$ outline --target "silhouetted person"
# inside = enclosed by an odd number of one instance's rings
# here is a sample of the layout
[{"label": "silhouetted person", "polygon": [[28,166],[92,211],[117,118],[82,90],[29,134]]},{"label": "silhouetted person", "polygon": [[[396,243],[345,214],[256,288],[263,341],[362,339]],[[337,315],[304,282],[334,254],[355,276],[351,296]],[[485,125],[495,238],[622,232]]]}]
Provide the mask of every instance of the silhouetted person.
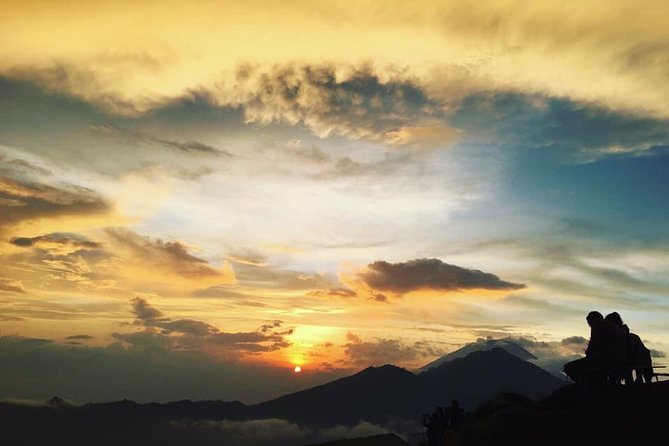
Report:
[{"label": "silhouetted person", "polygon": [[591,333],[589,343],[585,353],[586,357],[565,364],[564,371],[573,381],[579,384],[586,384],[598,374],[605,372],[616,374],[621,374],[627,362],[627,335],[621,327],[609,320],[605,320],[602,314],[596,311],[591,311],[585,319],[591,328]]},{"label": "silhouetted person", "polygon": [[653,375],[652,362],[650,350],[646,348],[641,339],[638,335],[631,333],[629,327],[623,323],[621,316],[616,311],[607,315],[605,319],[609,320],[622,328],[625,332],[627,336],[628,357],[627,366],[630,372],[626,378],[628,383],[632,383],[632,370],[634,370],[636,377],[635,383],[650,383]]},{"label": "silhouetted person", "polygon": [[449,415],[442,407],[438,407],[432,415],[427,414],[423,414],[423,423],[426,428],[426,435],[429,446],[443,446],[445,434],[449,424]]},{"label": "silhouetted person", "polygon": [[457,431],[461,429],[464,418],[464,410],[460,406],[458,401],[454,399],[451,403],[449,410],[450,419],[449,424],[449,429]]},{"label": "silhouetted person", "polygon": [[442,446],[453,446],[459,444],[459,434],[464,418],[464,411],[460,406],[458,400],[453,400],[450,407],[445,408],[438,407],[432,415],[427,414],[423,414],[423,425],[427,428],[426,435],[429,446],[435,445]]}]

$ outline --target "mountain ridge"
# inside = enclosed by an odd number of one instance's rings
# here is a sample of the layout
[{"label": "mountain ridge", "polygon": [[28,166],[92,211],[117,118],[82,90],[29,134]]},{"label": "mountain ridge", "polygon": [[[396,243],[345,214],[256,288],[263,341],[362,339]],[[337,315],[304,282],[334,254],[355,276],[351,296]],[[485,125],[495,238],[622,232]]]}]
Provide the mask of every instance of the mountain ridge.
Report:
[{"label": "mountain ridge", "polygon": [[487,351],[496,348],[502,348],[518,358],[525,360],[533,360],[537,359],[534,355],[518,344],[507,339],[482,339],[475,342],[467,344],[458,349],[443,356],[419,368],[417,372],[423,372],[447,362],[464,357],[477,351]]}]

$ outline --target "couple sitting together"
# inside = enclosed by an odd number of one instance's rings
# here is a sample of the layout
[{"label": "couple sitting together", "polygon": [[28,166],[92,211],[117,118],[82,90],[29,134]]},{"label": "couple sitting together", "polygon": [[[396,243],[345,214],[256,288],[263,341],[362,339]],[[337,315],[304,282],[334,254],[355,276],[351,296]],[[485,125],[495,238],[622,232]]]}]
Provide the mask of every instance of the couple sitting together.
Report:
[{"label": "couple sitting together", "polygon": [[[591,329],[591,334],[585,357],[565,364],[564,371],[568,377],[578,384],[587,384],[606,376],[613,377],[616,381],[623,378],[627,384],[650,382],[653,376],[652,363],[650,353],[637,334],[632,333],[616,311],[604,317],[598,311],[593,311],[588,314],[586,319]],[[636,373],[636,380],[633,381],[632,370]]]}]

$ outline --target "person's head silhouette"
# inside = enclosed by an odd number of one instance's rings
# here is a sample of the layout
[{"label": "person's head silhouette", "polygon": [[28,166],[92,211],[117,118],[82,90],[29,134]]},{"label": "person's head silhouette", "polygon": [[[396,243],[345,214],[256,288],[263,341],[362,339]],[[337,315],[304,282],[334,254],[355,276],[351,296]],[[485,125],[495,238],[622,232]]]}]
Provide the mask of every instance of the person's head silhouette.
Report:
[{"label": "person's head silhouette", "polygon": [[596,321],[604,319],[603,315],[600,312],[596,311],[592,311],[587,315],[586,320],[588,324],[588,325],[592,326]]},{"label": "person's head silhouette", "polygon": [[621,317],[618,312],[612,312],[605,317],[605,319],[616,324],[617,325],[622,326],[623,324]]}]

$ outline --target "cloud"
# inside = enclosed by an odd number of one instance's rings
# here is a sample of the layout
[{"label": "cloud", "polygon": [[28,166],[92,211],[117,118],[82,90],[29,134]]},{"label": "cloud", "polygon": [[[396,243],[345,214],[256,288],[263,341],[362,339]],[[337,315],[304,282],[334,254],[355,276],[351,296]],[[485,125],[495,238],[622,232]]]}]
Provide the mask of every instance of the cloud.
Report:
[{"label": "cloud", "polygon": [[8,244],[13,248],[0,258],[0,274],[22,282],[25,288],[32,291],[74,291],[97,294],[126,296],[130,293],[150,292],[165,295],[184,294],[205,287],[219,286],[236,282],[234,271],[226,261],[219,268],[189,252],[190,248],[178,241],[164,241],[141,236],[124,228],[111,228],[100,232],[91,232],[99,239],[93,240],[80,234],[70,233],[52,233],[31,237],[11,237]]},{"label": "cloud", "polygon": [[196,141],[176,141],[157,137],[145,132],[131,131],[126,130],[107,124],[94,124],[88,127],[91,132],[104,136],[116,136],[123,144],[139,145],[158,146],[167,148],[190,154],[205,154],[225,156],[232,156],[230,153],[215,147]]},{"label": "cloud", "polygon": [[[339,425],[317,429],[298,425],[283,419],[270,418],[272,419],[244,420],[176,420],[171,423],[171,427],[181,430],[200,433],[196,438],[200,438],[203,433],[210,434],[217,443],[235,446],[264,446],[306,444],[314,444],[329,441],[363,437],[391,432],[392,428],[362,421],[352,426]],[[415,425],[410,427],[415,430]]]},{"label": "cloud", "polygon": [[271,265],[258,262],[248,261],[250,259],[245,259],[246,261],[239,261],[235,262],[235,271],[241,285],[264,289],[280,289],[307,290],[317,288],[325,288],[334,284],[335,280],[327,274],[323,274],[315,272],[307,272],[284,269]]},{"label": "cloud", "polygon": [[215,284],[236,283],[235,272],[229,263],[224,262],[221,268],[214,268],[205,260],[190,254],[187,247],[179,241],[165,241],[142,236],[124,228],[108,228],[105,232],[110,238],[112,243],[124,258],[125,261],[129,261],[140,267],[145,268],[148,272],[152,269],[168,274],[175,274],[184,279]]},{"label": "cloud", "polygon": [[94,338],[94,336],[88,335],[74,335],[70,336],[67,336],[66,339],[69,340],[89,340]]},{"label": "cloud", "polygon": [[357,367],[366,367],[371,365],[400,364],[414,360],[418,358],[423,358],[441,356],[446,353],[444,350],[433,347],[426,342],[418,341],[411,345],[407,345],[402,341],[398,339],[384,338],[377,339],[373,341],[365,341],[359,336],[350,332],[346,334],[348,342],[344,346],[345,362]]},{"label": "cloud", "polygon": [[581,346],[587,344],[588,340],[586,338],[579,336],[574,336],[566,338],[565,338],[561,341],[561,345],[567,346],[572,345],[577,345]]},{"label": "cloud", "polygon": [[665,352],[654,349],[650,349],[652,359],[653,358],[664,358],[666,357],[666,353]]},{"label": "cloud", "polygon": [[[397,145],[448,145],[456,139],[458,132],[446,123],[438,107],[433,108],[421,89],[399,76],[382,78],[370,67],[363,66],[344,70],[329,65],[315,66],[284,65],[265,70],[250,66],[240,69],[232,91],[229,85],[223,83],[220,90],[214,90],[213,95],[218,105],[243,107],[246,121],[256,123],[286,122],[293,125],[300,123],[312,129],[315,134],[323,138],[332,135],[345,136],[355,139],[367,139]],[[419,123],[428,120],[433,123],[423,125]]]},{"label": "cloud", "polygon": [[102,247],[102,243],[87,240],[77,234],[57,233],[47,234],[47,235],[32,237],[14,237],[10,239],[10,243],[16,246],[24,248],[29,247],[37,247],[45,249],[57,249],[61,247],[69,251],[76,251],[80,249],[97,249]]},{"label": "cloud", "polygon": [[[542,1],[519,8],[514,1],[498,1],[485,5],[472,1],[416,1],[409,4],[393,3],[385,9],[370,3],[343,4],[335,1],[298,3],[292,7],[267,1],[232,2],[224,15],[216,4],[170,3],[157,12],[151,1],[98,9],[86,4],[73,5],[67,18],[50,9],[38,10],[30,3],[12,6],[12,13],[1,22],[6,33],[13,36],[13,44],[0,51],[0,74],[34,80],[47,87],[99,105],[117,113],[141,113],[204,90],[222,104],[247,104],[249,119],[291,119],[305,122],[319,132],[366,133],[364,126],[355,126],[351,118],[333,119],[322,111],[319,84],[327,81],[313,65],[337,66],[335,85],[352,67],[373,59],[378,77],[384,80],[400,73],[427,92],[427,96],[447,107],[470,93],[508,91],[566,98],[574,102],[597,103],[613,110],[669,118],[665,22],[666,4],[658,0],[645,3],[643,8],[630,1],[608,2],[598,0],[571,5]],[[297,63],[297,73],[309,66],[316,83],[296,84],[313,94],[313,99],[294,89],[293,74],[262,81],[255,95],[247,96],[254,88],[243,88],[246,79]],[[128,32],[128,23],[143,22],[141,30]],[[108,26],[96,27],[94,18],[103,15]],[[233,26],[243,20],[252,27]],[[301,103],[287,106],[295,96]],[[168,36],[164,29],[175,30]]]},{"label": "cloud", "polygon": [[132,313],[135,315],[136,319],[142,323],[151,322],[163,316],[163,313],[158,310],[150,305],[147,300],[139,297],[137,297],[131,300],[132,308]]},{"label": "cloud", "polygon": [[291,345],[288,338],[293,332],[292,328],[282,330],[283,321],[275,320],[260,326],[256,331],[242,332],[225,332],[212,325],[202,321],[187,319],[173,319],[165,316],[161,311],[154,307],[144,298],[136,297],[131,300],[131,310],[135,318],[133,325],[143,326],[145,331],[130,333],[115,333],[114,338],[136,348],[183,349],[195,351],[213,351],[226,354],[233,352],[237,354],[255,354],[263,352],[276,351]]},{"label": "cloud", "polygon": [[518,344],[534,355],[537,359],[532,362],[558,376],[562,376],[563,367],[565,363],[583,357],[584,352],[588,342],[586,338],[579,336],[572,336],[564,338],[560,341],[543,341],[533,337],[523,336],[508,336],[501,339]]},{"label": "cloud", "polygon": [[597,104],[584,104],[561,98],[548,98],[507,93],[498,94],[477,94],[467,97],[450,119],[467,134],[468,142],[489,145],[503,145],[526,149],[530,148],[550,153],[556,159],[573,164],[591,163],[606,157],[627,157],[649,155],[669,147],[669,131],[665,119],[614,112]]},{"label": "cloud", "polygon": [[313,290],[308,292],[307,295],[315,297],[331,297],[348,298],[357,297],[358,293],[354,290],[346,287],[337,287],[323,290]]},{"label": "cloud", "polygon": [[30,174],[45,176],[50,176],[54,173],[49,169],[24,159],[19,159],[0,154],[0,175],[14,176],[21,172],[26,172]]},{"label": "cloud", "polygon": [[103,245],[78,234],[68,233],[51,233],[34,237],[14,237],[8,242],[16,248],[0,257],[0,271],[4,271],[21,281],[26,288],[31,291],[44,290],[51,292],[58,290],[76,290],[90,292],[102,289],[112,290],[116,286],[112,255],[104,249]]},{"label": "cloud", "polygon": [[[666,268],[663,264],[665,255],[654,246],[656,242],[649,246],[642,240],[629,244],[629,234],[625,233],[623,241],[618,240],[619,234],[609,235],[603,239],[598,236],[574,236],[570,225],[545,237],[519,240],[490,240],[478,247],[468,247],[488,255],[504,255],[532,262],[538,265],[529,271],[534,286],[540,286],[567,295],[571,294],[592,297],[605,300],[618,306],[638,307],[640,296],[630,300],[630,295],[641,293],[651,296],[664,296],[669,289],[667,282],[661,277]],[[533,299],[519,296],[508,296],[507,301],[512,304],[516,303],[555,314],[559,312],[565,314],[583,311],[572,304],[568,306],[537,298]],[[650,301],[645,301],[644,305],[658,305],[654,308],[664,311],[664,307]],[[573,240],[565,243],[567,233]]]},{"label": "cloud", "polygon": [[391,263],[384,261],[377,261],[369,264],[366,270],[357,275],[371,289],[401,294],[422,289],[428,289],[444,291],[454,291],[466,289],[511,290],[524,289],[525,285],[502,280],[496,275],[478,270],[468,269],[445,263],[438,259],[418,259],[405,262]]},{"label": "cloud", "polygon": [[0,277],[0,292],[6,292],[23,294],[26,292],[21,283],[21,282],[14,280]]},{"label": "cloud", "polygon": [[41,167],[32,164],[27,161],[0,156],[0,162],[6,163],[0,171],[0,214],[4,215],[0,223],[0,231],[6,230],[10,227],[25,221],[66,216],[78,216],[107,213],[110,209],[110,204],[96,192],[86,187],[58,181],[54,178],[44,174]]},{"label": "cloud", "polygon": [[260,267],[264,267],[267,263],[267,258],[264,254],[251,250],[244,250],[233,252],[228,254],[228,259],[235,263],[245,264]]}]

